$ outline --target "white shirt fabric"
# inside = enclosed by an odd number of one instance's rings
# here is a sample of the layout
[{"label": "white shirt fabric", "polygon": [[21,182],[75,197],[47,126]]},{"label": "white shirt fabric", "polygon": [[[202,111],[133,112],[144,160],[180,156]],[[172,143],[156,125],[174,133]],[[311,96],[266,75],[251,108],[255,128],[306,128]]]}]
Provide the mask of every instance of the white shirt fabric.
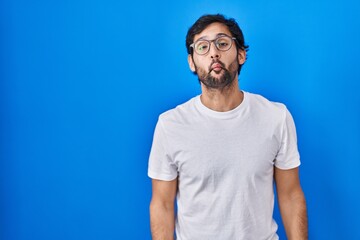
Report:
[{"label": "white shirt fabric", "polygon": [[274,166],[281,169],[291,169],[300,165],[295,126],[291,115],[283,104],[271,102],[259,95],[244,92],[244,100],[239,106],[229,112],[216,112],[204,106],[198,96],[179,106],[160,115],[155,131],[149,160],[148,173],[149,178],[168,181],[178,178],[176,234],[178,240],[278,240],[277,225],[273,218],[274,197],[273,184],[273,176]]}]

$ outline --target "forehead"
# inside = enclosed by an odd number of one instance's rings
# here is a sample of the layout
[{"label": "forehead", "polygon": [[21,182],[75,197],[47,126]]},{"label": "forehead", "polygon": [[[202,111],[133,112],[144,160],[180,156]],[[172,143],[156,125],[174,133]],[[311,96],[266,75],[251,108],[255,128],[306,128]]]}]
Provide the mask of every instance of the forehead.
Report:
[{"label": "forehead", "polygon": [[216,38],[218,35],[225,34],[229,36],[233,36],[232,35],[227,26],[221,23],[216,22],[207,26],[203,31],[198,34],[197,33],[194,37],[194,42],[201,38],[202,39],[206,39],[210,40]]}]

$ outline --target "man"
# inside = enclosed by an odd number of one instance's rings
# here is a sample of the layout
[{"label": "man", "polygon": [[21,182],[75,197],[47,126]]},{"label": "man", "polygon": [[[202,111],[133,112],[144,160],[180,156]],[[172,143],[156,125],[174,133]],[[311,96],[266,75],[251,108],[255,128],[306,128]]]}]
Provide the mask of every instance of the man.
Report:
[{"label": "man", "polygon": [[[307,239],[307,219],[305,199],[299,181],[298,168],[300,164],[295,128],[291,115],[283,104],[271,102],[261,96],[242,91],[239,87],[238,77],[242,66],[245,62],[247,49],[242,32],[235,20],[219,15],[202,15],[188,31],[186,39],[189,67],[197,75],[201,85],[202,94],[173,109],[161,114],[156,127],[149,162],[148,174],[152,181],[153,192],[150,209],[151,232],[154,240],[163,240],[174,239],[174,230],[178,240],[252,240],[278,240],[277,225],[272,217],[274,202],[273,180],[275,180],[281,214],[288,239]],[[175,216],[175,197],[177,201],[177,216]]]}]

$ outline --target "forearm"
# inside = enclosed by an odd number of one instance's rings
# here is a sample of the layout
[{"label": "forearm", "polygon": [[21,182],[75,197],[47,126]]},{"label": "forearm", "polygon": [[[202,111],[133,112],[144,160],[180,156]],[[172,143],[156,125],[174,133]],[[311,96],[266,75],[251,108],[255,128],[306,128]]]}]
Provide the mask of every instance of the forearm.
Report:
[{"label": "forearm", "polygon": [[150,222],[152,238],[154,240],[173,240],[174,238],[175,220],[175,216],[174,207],[172,206],[166,206],[161,204],[155,203],[151,203],[150,206]]},{"label": "forearm", "polygon": [[305,198],[302,192],[297,193],[290,197],[279,198],[279,202],[281,214],[285,229],[288,240],[308,240],[308,230],[307,215]]}]

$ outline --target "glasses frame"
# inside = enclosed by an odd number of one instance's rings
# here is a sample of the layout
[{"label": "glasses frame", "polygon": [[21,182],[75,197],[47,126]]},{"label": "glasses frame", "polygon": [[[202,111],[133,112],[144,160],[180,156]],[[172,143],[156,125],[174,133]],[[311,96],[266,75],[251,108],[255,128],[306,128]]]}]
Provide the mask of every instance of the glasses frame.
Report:
[{"label": "glasses frame", "polygon": [[[209,52],[211,47],[211,43],[213,43],[214,41],[214,44],[217,50],[224,52],[225,52],[231,49],[232,45],[232,41],[231,40],[230,47],[226,50],[219,49],[218,44],[217,45],[216,41],[220,38],[226,37],[236,41],[236,39],[235,37],[231,37],[227,35],[221,35],[212,40],[203,39],[199,39],[191,44],[190,45],[190,46],[196,54],[200,55],[204,55],[208,53]],[[209,43],[209,47],[206,52],[202,53],[203,54],[198,53],[195,49],[195,44],[200,41],[204,41]]]}]

